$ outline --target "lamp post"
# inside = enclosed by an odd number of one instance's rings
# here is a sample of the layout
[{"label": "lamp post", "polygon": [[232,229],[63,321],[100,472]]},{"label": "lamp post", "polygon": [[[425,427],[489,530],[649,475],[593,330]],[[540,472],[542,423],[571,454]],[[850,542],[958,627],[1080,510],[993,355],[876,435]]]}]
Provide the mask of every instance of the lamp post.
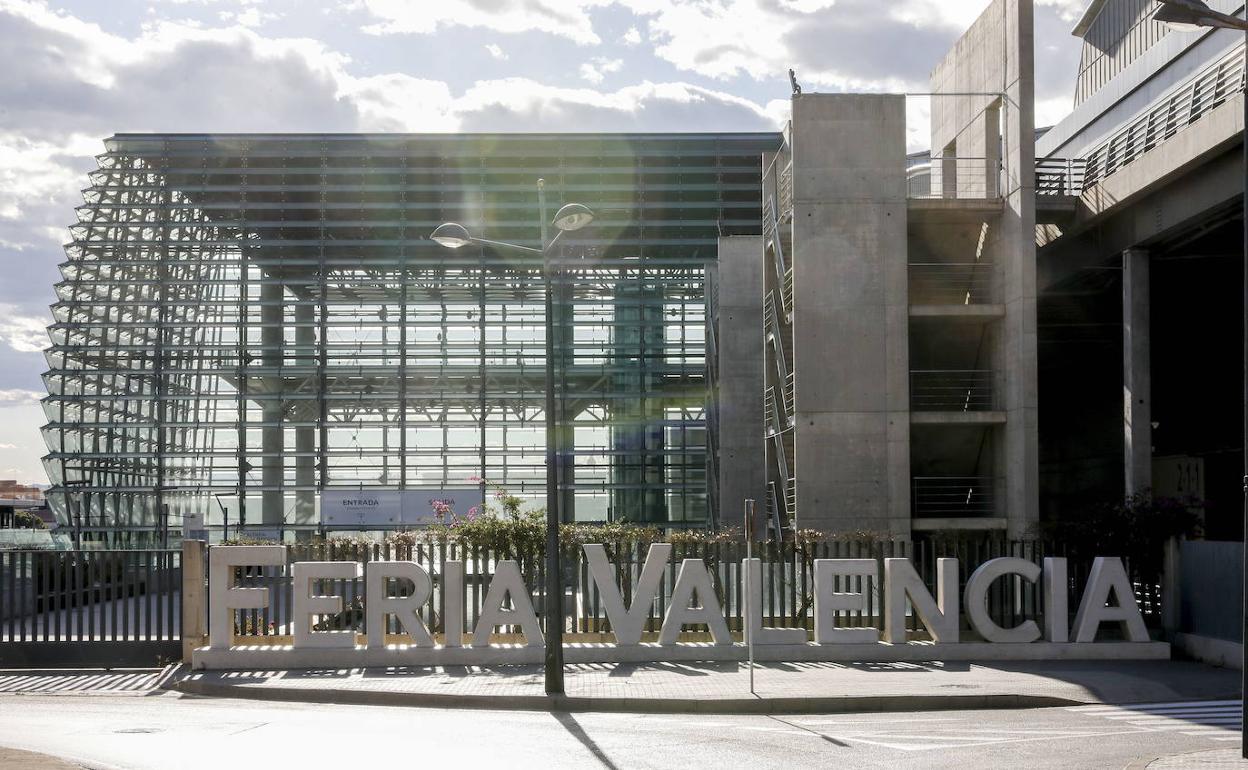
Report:
[{"label": "lamp post", "polygon": [[[1243,496],[1244,551],[1241,620],[1241,646],[1248,651],[1248,91],[1243,94],[1245,115],[1244,154],[1244,196],[1243,203],[1245,252],[1243,284],[1244,318],[1244,423],[1243,427],[1244,443]],[[1183,30],[1214,28],[1240,30],[1245,32],[1245,76],[1248,77],[1248,20],[1213,10],[1199,0],[1159,0],[1159,6],[1152,18],[1172,28]],[[1248,652],[1243,657],[1241,688],[1241,720],[1248,725]],[[1241,731],[1241,756],[1248,759],[1248,732]]]},{"label": "lamp post", "polygon": [[559,209],[551,222],[558,232],[550,239],[546,210],[544,179],[537,179],[537,185],[542,247],[538,249],[510,243],[473,237],[463,225],[451,221],[440,225],[430,234],[430,239],[447,248],[456,249],[471,244],[475,244],[501,249],[541,255],[545,298],[545,392],[547,504],[545,600],[546,627],[545,652],[545,692],[549,695],[564,694],[562,643],[563,627],[563,592],[559,546],[559,532],[561,504],[559,490],[559,454],[557,444],[554,357],[554,305],[552,251],[563,233],[578,230],[590,223],[595,216],[584,204],[568,203]]}]

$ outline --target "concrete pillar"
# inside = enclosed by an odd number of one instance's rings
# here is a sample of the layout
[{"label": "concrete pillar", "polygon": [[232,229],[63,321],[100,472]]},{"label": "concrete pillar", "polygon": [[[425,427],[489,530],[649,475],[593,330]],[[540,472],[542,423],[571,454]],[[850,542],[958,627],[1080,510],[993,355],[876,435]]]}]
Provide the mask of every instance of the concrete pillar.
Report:
[{"label": "concrete pillar", "polygon": [[284,432],[282,427],[284,404],[281,396],[283,381],[277,370],[283,363],[284,336],[282,299],[284,294],[282,283],[267,282],[261,284],[261,364],[267,371],[262,378],[263,386],[261,390],[262,417],[265,424],[261,433],[262,456],[261,463],[261,483],[267,489],[262,493],[261,524],[276,525],[283,523],[284,496],[282,491],[283,473]]},{"label": "concrete pillar", "polygon": [[182,662],[189,666],[192,661],[192,651],[202,643],[207,633],[207,601],[205,579],[206,544],[202,541],[194,540],[184,540],[182,544],[181,571],[182,576],[181,597],[181,618]]},{"label": "concrete pillar", "polygon": [[755,499],[755,531],[762,532],[766,516],[766,474],[763,413],[764,366],[763,295],[764,244],[761,236],[735,236],[719,238],[717,275],[718,421],[719,455],[718,459],[719,519],[722,525],[743,527],[743,501],[748,498]]},{"label": "concrete pillar", "polygon": [[1123,400],[1125,490],[1127,495],[1145,493],[1152,485],[1151,389],[1149,307],[1149,276],[1150,260],[1148,251],[1140,249],[1127,249],[1122,256]]},{"label": "concrete pillar", "polygon": [[910,449],[906,174],[905,165],[905,97],[898,95],[803,94],[792,101],[794,323],[792,367],[796,390],[795,441],[798,526],[835,532],[865,529],[910,535]]},{"label": "concrete pillar", "polygon": [[[315,491],[309,487],[315,486],[315,438],[316,432],[314,427],[297,427],[295,431],[296,456],[295,463],[295,481],[297,486],[309,488],[296,491],[294,523],[304,524],[315,523]],[[295,339],[299,365],[304,368],[316,365],[315,334],[315,307],[311,304],[297,304],[295,308]],[[301,408],[300,421],[305,421],[313,410]]]},{"label": "concrete pillar", "polygon": [[[948,198],[958,198],[958,184],[957,151],[956,144],[950,144],[943,149],[939,162],[939,174],[941,197]],[[931,180],[935,182],[937,175],[931,175]]]}]

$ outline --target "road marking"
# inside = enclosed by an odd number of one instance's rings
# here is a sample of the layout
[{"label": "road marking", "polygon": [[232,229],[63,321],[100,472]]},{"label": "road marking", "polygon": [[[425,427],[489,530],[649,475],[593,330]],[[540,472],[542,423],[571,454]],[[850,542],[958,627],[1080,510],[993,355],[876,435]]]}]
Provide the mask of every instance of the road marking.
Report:
[{"label": "road marking", "polygon": [[991,746],[1014,743],[1046,741],[1062,739],[1102,737],[1138,733],[1140,730],[1117,730],[1090,733],[1086,732],[1071,731],[1063,735],[1056,734],[1031,737],[1018,737],[1010,736],[998,738],[971,736],[933,736],[937,742],[929,743],[896,743],[897,740],[927,740],[929,736],[915,735],[896,735],[888,733],[871,734],[871,738],[858,735],[835,734],[831,737],[844,741],[861,743],[905,751],[920,751]]},{"label": "road marking", "polygon": [[1239,701],[1221,700],[1217,701],[1192,701],[1143,704],[1084,707],[1073,707],[1066,710],[1082,715],[1098,717],[1121,724],[1128,724],[1143,730],[1153,732],[1175,732],[1185,735],[1220,741],[1238,740],[1242,725],[1242,705]]}]

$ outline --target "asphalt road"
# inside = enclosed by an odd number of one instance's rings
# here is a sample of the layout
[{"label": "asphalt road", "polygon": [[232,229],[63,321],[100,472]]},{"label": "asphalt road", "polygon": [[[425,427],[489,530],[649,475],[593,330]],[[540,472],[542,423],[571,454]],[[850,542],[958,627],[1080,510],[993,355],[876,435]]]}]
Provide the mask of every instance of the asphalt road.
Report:
[{"label": "asphalt road", "polygon": [[1236,747],[1240,729],[1237,703],[1221,702],[1179,703],[1126,708],[1093,706],[1023,710],[783,716],[655,715],[481,711],[275,703],[203,698],[161,693],[149,695],[0,695],[0,746],[43,752],[93,767],[133,770],[191,770],[242,766],[315,768],[497,766],[512,768],[825,767],[946,767],[1107,768],[1141,767],[1155,757]]}]

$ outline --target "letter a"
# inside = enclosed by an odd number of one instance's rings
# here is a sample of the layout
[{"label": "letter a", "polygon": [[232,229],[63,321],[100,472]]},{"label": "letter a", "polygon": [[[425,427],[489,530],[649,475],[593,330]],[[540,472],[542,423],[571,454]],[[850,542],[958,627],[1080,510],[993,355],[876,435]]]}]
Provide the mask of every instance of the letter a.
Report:
[{"label": "letter a", "polygon": [[[667,614],[662,625],[659,640],[660,645],[668,645],[676,642],[684,624],[706,623],[716,645],[732,644],[730,632],[715,595],[712,583],[704,562],[700,559],[684,559],[673,590]],[[690,606],[695,594],[699,603],[696,607]]]}]

